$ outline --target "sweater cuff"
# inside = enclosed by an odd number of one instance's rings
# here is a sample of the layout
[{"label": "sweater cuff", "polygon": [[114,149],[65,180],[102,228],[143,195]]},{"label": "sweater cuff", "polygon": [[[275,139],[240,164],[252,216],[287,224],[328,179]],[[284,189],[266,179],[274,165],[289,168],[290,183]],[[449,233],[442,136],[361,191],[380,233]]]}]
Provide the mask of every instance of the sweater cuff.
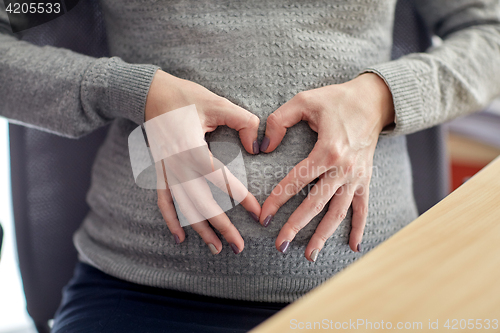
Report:
[{"label": "sweater cuff", "polygon": [[372,73],[376,74],[383,79],[389,88],[392,94],[395,111],[395,125],[394,130],[383,133],[387,135],[391,135],[408,134],[417,130],[422,127],[423,121],[423,101],[419,87],[417,78],[414,71],[403,61],[399,60],[389,62],[380,64],[366,68],[359,73]]},{"label": "sweater cuff", "polygon": [[156,72],[159,68],[158,66],[141,64],[130,64],[123,61],[118,57],[109,58],[110,64],[107,95],[108,93],[109,110],[114,117],[120,117],[128,119],[140,125],[144,123],[145,119],[145,106],[147,97],[151,83]]}]

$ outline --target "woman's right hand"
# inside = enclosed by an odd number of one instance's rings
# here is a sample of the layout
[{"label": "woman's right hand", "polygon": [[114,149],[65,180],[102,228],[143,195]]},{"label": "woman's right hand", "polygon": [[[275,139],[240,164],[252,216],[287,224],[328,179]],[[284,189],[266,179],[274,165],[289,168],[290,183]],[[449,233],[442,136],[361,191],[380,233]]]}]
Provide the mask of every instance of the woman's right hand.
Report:
[{"label": "woman's right hand", "polygon": [[[238,131],[241,141],[248,153],[255,154],[259,153],[257,138],[257,132],[259,124],[259,118],[250,112],[211,92],[207,89],[193,82],[175,77],[165,72],[158,70],[153,79],[146,102],[145,117],[146,122],[171,111],[194,104],[200,121],[203,138],[195,138],[203,141],[205,133],[213,131],[219,126],[225,125]],[[213,254],[218,254],[222,249],[222,244],[209,223],[222,234],[235,253],[241,252],[244,247],[244,241],[236,228],[214,200],[206,184],[199,183],[193,187],[191,182],[191,186],[175,187],[174,197],[181,208],[193,228],[203,239]],[[182,243],[185,238],[185,233],[177,217],[172,197],[168,184],[158,187],[158,205],[170,231],[174,236],[176,243]],[[250,192],[246,191],[246,197],[242,200],[238,200],[257,222],[260,215],[261,208],[257,200]],[[157,177],[165,180],[170,179],[169,172],[174,175],[176,167],[169,167],[166,159],[157,164],[157,174],[161,176],[166,172],[166,177]],[[225,168],[229,183],[231,189],[245,187]],[[189,217],[193,210],[208,218],[191,222]],[[208,151],[212,159],[212,170],[217,162]],[[219,211],[220,215],[212,216],[208,212]],[[187,167],[195,170],[200,167],[187,165]],[[193,139],[186,137],[186,142]]]}]

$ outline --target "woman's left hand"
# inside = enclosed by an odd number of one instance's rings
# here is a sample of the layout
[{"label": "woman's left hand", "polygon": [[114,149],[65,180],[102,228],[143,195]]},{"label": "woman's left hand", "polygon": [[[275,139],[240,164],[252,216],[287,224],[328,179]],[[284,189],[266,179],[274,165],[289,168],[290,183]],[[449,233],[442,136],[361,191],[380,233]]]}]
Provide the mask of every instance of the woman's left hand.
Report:
[{"label": "woman's left hand", "polygon": [[306,258],[311,261],[315,261],[326,240],[332,235],[345,217],[349,207],[353,207],[352,226],[349,243],[352,251],[358,251],[366,221],[368,209],[369,187],[372,171],[373,156],[379,135],[384,127],[394,122],[394,109],[391,92],[383,80],[375,74],[365,73],[346,83],[328,86],[300,93],[279,108],[267,118],[266,137],[262,143],[261,150],[266,153],[272,152],[280,144],[288,128],[303,120],[318,134],[318,140],[307,158],[300,162],[274,189],[263,205],[259,223],[267,226],[280,207],[307,185],[318,177],[318,181],[311,189],[307,197],[289,218],[277,237],[275,245],[279,251],[284,252],[297,233],[322,211],[329,201],[328,211],[316,229],[305,251]]}]

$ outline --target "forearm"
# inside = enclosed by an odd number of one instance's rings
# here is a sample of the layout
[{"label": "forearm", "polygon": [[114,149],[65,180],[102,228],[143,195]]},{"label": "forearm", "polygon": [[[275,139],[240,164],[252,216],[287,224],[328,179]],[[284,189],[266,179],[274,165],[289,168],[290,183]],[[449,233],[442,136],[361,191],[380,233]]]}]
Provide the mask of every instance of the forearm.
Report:
[{"label": "forearm", "polygon": [[[441,21],[440,29],[447,25],[447,31],[434,29],[436,33],[441,33],[444,40],[443,45],[426,53],[417,53],[408,55],[397,60],[368,67],[364,72],[372,72],[376,73],[385,80],[393,96],[397,124],[393,134],[406,134],[430,127],[462,115],[468,114],[482,109],[496,96],[500,94],[500,82],[498,78],[500,74],[500,24],[489,18],[484,18],[484,24],[477,18],[469,18],[469,22],[464,17],[472,17],[472,13],[478,13],[471,9],[469,15],[465,15],[468,10],[464,9],[460,13]],[[460,20],[455,17],[460,15]]]},{"label": "forearm", "polygon": [[134,65],[125,63],[118,58],[93,58],[63,49],[46,46],[40,47],[20,41],[9,35],[0,33],[0,90],[2,94],[0,101],[0,115],[11,120],[70,137],[78,137],[89,133],[117,117],[125,117],[137,123],[144,122],[144,107],[150,83],[158,67],[150,65]]}]

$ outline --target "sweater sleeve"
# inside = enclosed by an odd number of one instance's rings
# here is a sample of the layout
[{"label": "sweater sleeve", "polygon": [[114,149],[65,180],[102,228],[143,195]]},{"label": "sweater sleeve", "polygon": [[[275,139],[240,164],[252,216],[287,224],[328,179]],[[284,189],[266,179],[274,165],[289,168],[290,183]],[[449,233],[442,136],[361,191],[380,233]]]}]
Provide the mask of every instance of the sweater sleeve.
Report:
[{"label": "sweater sleeve", "polygon": [[423,53],[414,53],[396,60],[368,67],[362,72],[374,72],[384,79],[392,93],[396,117],[396,125],[391,135],[412,133],[479,110],[488,105],[496,96],[500,95],[500,0],[415,0],[416,6],[430,32],[444,39],[442,45]]},{"label": "sweater sleeve", "polygon": [[77,138],[91,132],[118,117],[126,118],[138,124],[143,124],[145,103],[152,79],[158,67],[151,65],[129,64],[116,57],[108,58],[93,58],[64,49],[47,46],[41,47],[19,40],[11,33],[6,13],[2,2],[0,9],[0,115],[12,121],[69,137]]}]

